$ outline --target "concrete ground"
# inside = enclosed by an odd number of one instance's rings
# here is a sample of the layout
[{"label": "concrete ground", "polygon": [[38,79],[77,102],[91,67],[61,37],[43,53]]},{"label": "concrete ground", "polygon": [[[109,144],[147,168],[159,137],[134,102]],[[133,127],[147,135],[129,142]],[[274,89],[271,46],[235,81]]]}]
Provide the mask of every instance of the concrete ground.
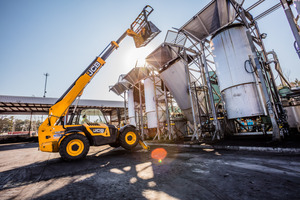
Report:
[{"label": "concrete ground", "polygon": [[300,156],[295,154],[284,154],[260,152],[234,151],[207,149],[197,149],[163,146],[167,153],[166,158],[159,162],[151,157],[151,152],[160,146],[152,146],[152,151],[148,152],[138,148],[135,152],[128,152],[121,148],[114,149],[108,146],[96,147],[91,147],[88,157],[84,160],[73,162],[63,162],[57,153],[45,153],[37,150],[38,143],[11,143],[9,144],[0,144],[0,199],[124,199],[235,199],[300,199]]}]

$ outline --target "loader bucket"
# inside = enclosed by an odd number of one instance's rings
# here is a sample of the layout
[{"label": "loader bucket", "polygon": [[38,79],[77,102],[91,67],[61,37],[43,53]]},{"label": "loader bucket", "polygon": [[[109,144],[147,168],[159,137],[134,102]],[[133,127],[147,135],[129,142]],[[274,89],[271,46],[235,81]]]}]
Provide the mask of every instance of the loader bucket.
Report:
[{"label": "loader bucket", "polygon": [[147,24],[142,30],[139,34],[133,37],[135,44],[136,48],[143,47],[145,46],[154,38],[161,32],[151,21],[148,21]]},{"label": "loader bucket", "polygon": [[135,32],[135,35],[133,37],[135,44],[136,48],[143,47],[145,46],[161,32],[151,21],[148,21],[148,17],[151,13],[153,10],[152,6],[146,5],[143,10],[136,19],[131,25],[130,29]]}]

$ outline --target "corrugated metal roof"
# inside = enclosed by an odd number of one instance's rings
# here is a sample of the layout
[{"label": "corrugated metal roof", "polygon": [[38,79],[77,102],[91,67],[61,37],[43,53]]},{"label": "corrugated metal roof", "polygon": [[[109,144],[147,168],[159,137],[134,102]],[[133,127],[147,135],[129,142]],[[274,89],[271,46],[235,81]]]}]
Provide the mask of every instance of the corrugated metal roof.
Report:
[{"label": "corrugated metal roof", "polygon": [[[38,114],[47,114],[50,107],[56,102],[58,98],[52,98],[34,97],[16,96],[12,96],[0,95],[0,114],[31,114],[29,113]],[[118,108],[123,108],[124,106],[124,102],[122,101],[117,101],[97,100],[93,100],[83,99],[79,101],[78,106],[79,108],[96,107],[100,108],[105,112],[110,112],[115,109]],[[70,108],[72,110],[74,106],[75,102],[74,102]]]}]

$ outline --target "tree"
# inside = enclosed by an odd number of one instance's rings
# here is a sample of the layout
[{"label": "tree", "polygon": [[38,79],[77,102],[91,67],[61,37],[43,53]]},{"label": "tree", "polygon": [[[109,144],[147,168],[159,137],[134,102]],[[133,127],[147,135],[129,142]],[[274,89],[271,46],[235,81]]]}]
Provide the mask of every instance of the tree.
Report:
[{"label": "tree", "polygon": [[1,116],[0,119],[0,132],[2,133],[12,131],[13,124],[14,118],[13,116],[12,116],[8,118],[5,116]]},{"label": "tree", "polygon": [[23,131],[24,129],[24,121],[20,119],[16,119],[15,122],[15,131]]}]

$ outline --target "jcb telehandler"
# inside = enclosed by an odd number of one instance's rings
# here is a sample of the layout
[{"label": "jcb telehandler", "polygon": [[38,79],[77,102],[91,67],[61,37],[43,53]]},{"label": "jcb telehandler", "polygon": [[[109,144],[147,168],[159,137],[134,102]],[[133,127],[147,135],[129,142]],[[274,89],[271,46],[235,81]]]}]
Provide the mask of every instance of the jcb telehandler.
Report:
[{"label": "jcb telehandler", "polygon": [[134,38],[136,48],[146,46],[160,31],[155,25],[148,20],[148,16],[152,13],[153,9],[151,6],[147,5],[131,25],[129,29],[125,31],[117,41],[112,41],[103,51],[83,72],[77,79],[57,101],[49,110],[49,115],[39,128],[38,134],[39,144],[39,150],[46,152],[59,152],[61,156],[64,160],[75,160],[83,158],[87,155],[90,146],[96,146],[109,144],[114,147],[122,146],[124,149],[131,150],[139,143],[145,150],[149,148],[141,139],[134,126],[130,125],[126,125],[119,129],[112,125],[107,124],[101,111],[94,109],[76,110],[76,106],[71,115],[67,115],[71,104],[82,95],[83,91],[86,86],[105,63],[105,61],[114,50],[118,48],[121,41],[128,35]]}]

